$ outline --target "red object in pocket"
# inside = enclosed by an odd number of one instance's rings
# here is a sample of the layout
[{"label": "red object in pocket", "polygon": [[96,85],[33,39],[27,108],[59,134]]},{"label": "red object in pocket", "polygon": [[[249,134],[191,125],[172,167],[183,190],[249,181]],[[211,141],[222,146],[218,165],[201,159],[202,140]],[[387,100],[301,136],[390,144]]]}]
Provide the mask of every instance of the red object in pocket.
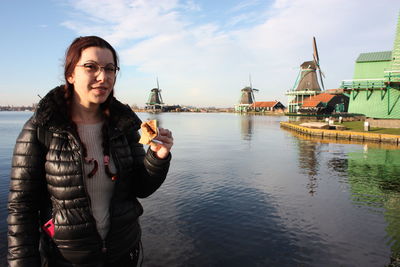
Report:
[{"label": "red object in pocket", "polygon": [[43,231],[52,238],[54,235],[54,224],[51,218],[50,220],[45,223],[42,227]]}]

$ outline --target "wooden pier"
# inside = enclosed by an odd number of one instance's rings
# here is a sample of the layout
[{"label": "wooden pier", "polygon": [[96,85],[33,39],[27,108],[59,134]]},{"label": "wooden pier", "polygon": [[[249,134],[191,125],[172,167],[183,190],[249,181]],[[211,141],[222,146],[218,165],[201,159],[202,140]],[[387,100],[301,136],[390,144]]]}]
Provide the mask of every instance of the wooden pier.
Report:
[{"label": "wooden pier", "polygon": [[288,129],[307,135],[324,139],[347,140],[351,141],[355,141],[356,143],[363,142],[388,143],[394,145],[400,146],[400,135],[383,134],[366,132],[360,132],[339,130],[319,129],[313,129],[305,127],[300,126],[292,123],[286,122],[280,122],[280,127]]}]

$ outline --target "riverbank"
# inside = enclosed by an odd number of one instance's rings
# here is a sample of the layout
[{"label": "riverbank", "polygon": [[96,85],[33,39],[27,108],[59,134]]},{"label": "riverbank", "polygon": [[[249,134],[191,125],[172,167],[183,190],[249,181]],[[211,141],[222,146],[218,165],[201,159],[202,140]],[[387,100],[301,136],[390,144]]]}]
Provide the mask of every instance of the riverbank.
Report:
[{"label": "riverbank", "polygon": [[320,138],[325,139],[347,140],[351,141],[362,142],[369,142],[386,143],[398,146],[400,146],[400,135],[389,134],[379,133],[374,133],[357,131],[341,130],[319,129],[313,129],[301,126],[294,123],[286,122],[280,122],[281,127],[299,132],[303,134]]}]

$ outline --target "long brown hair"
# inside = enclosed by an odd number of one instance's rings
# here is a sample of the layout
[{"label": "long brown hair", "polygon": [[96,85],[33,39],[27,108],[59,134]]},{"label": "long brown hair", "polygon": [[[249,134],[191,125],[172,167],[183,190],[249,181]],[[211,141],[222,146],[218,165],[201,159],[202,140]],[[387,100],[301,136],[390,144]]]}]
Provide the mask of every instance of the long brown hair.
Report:
[{"label": "long brown hair", "polygon": [[[114,63],[115,66],[119,66],[119,61],[117,53],[113,47],[105,40],[97,36],[85,36],[76,38],[71,44],[67,50],[65,55],[64,74],[65,83],[64,88],[64,96],[66,101],[67,113],[71,123],[75,130],[77,130],[77,124],[71,119],[72,109],[72,101],[74,93],[74,85],[68,82],[68,77],[70,77],[74,71],[76,65],[80,59],[83,50],[90,47],[96,47],[108,49],[112,52]],[[104,123],[102,129],[102,144],[104,157],[105,159],[110,157],[108,128],[109,127],[110,105],[113,98],[113,89],[104,103],[100,104],[100,110],[104,119]],[[92,159],[88,159],[87,150],[86,146],[82,141],[85,160],[89,162],[94,162],[94,168],[92,172],[88,174],[89,179],[96,173],[98,162]],[[117,176],[111,172],[107,164],[104,172],[114,180]]]},{"label": "long brown hair", "polygon": [[[87,36],[76,38],[71,44],[67,50],[65,56],[64,72],[65,86],[65,94],[67,101],[71,101],[73,96],[74,90],[73,84],[68,82],[68,77],[70,77],[74,71],[76,65],[80,59],[83,50],[90,47],[96,47],[109,49],[112,53],[115,66],[119,66],[119,61],[118,56],[114,48],[105,40],[97,36]],[[113,96],[113,89],[105,102],[101,105],[100,105],[103,110],[102,105],[108,105],[110,100]]]}]

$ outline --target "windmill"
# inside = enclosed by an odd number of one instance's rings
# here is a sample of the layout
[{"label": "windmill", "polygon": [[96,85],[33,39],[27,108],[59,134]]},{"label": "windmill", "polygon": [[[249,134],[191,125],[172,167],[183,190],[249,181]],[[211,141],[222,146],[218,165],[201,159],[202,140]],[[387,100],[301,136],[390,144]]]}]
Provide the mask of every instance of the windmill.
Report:
[{"label": "windmill", "polygon": [[[325,77],[320,67],[319,57],[316,42],[315,37],[313,37],[313,61],[309,61],[303,62],[300,66],[300,71],[299,76],[293,88],[295,88],[295,91],[321,91],[321,87],[324,89],[324,85],[323,82],[322,77]],[[321,86],[320,86],[318,82],[318,78],[317,71],[318,69]]]},{"label": "windmill", "polygon": [[242,89],[241,90],[241,95],[240,100],[238,105],[236,105],[236,110],[239,111],[247,111],[250,107],[255,101],[254,92],[258,92],[259,90],[255,88],[252,87],[251,77],[249,74],[249,78],[250,86],[247,86]]},{"label": "windmill", "polygon": [[157,110],[161,110],[162,108],[163,103],[164,105],[161,95],[161,91],[163,91],[159,88],[159,84],[158,79],[157,77],[157,88],[155,88],[151,89],[151,90],[148,101],[146,104],[146,109]]},{"label": "windmill", "polygon": [[249,78],[250,86],[248,86],[244,87],[241,91],[242,92],[240,102],[240,104],[252,104],[255,102],[254,91],[258,92],[260,90],[252,87],[251,77],[249,74]]},{"label": "windmill", "polygon": [[[300,66],[300,72],[292,89],[285,94],[288,96],[289,112],[297,112],[302,105],[305,99],[311,96],[319,94],[324,88],[323,78],[326,78],[320,67],[319,55],[316,43],[315,37],[313,37],[313,60],[303,62]],[[320,82],[318,82],[318,75],[319,79]]]}]

